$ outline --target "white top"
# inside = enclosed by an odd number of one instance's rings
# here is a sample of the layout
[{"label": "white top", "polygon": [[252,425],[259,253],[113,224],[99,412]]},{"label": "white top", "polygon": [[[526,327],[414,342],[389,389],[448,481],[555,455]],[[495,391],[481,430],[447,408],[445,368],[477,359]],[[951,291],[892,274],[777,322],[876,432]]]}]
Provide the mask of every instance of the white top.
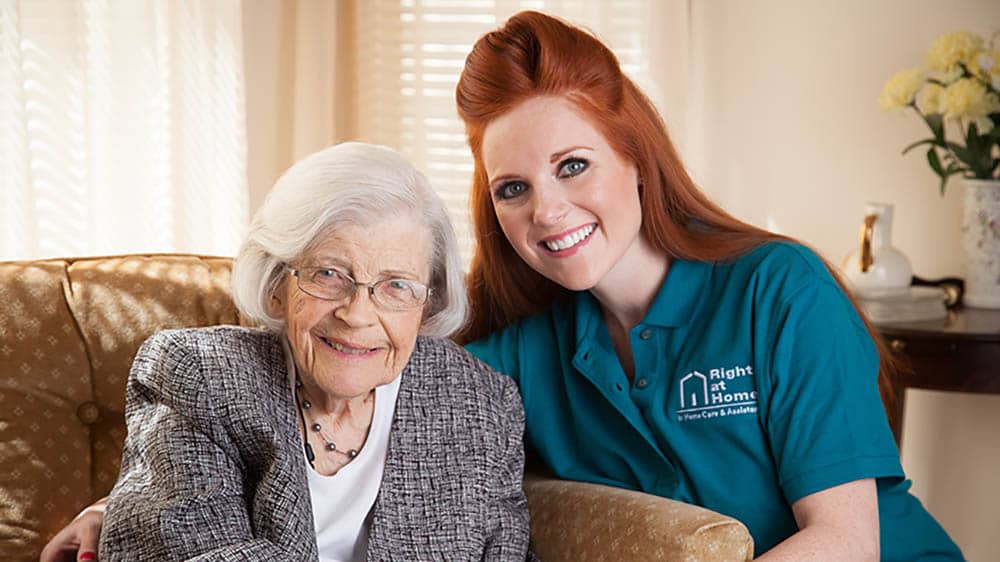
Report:
[{"label": "white top", "polygon": [[[381,485],[389,439],[390,430],[401,380],[401,374],[388,384],[375,388],[375,403],[371,426],[364,446],[354,459],[331,476],[320,475],[307,464],[308,482],[320,562],[360,562],[365,561],[371,520],[370,515]],[[316,455],[327,454],[323,449],[316,449]],[[291,377],[294,385],[294,370]]]}]

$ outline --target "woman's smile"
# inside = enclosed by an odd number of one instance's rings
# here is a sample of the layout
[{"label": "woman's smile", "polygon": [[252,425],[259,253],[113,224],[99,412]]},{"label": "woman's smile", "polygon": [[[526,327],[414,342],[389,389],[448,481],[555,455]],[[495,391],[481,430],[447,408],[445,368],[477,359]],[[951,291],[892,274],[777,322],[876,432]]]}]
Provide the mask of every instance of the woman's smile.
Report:
[{"label": "woman's smile", "polygon": [[317,336],[325,345],[329,349],[340,355],[344,355],[352,359],[357,359],[370,358],[380,351],[380,347],[369,347],[354,343],[350,343],[340,339],[322,336]]},{"label": "woman's smile", "polygon": [[590,223],[563,233],[545,238],[539,244],[554,257],[568,257],[574,254],[590,241],[591,236],[597,227],[597,223]]}]

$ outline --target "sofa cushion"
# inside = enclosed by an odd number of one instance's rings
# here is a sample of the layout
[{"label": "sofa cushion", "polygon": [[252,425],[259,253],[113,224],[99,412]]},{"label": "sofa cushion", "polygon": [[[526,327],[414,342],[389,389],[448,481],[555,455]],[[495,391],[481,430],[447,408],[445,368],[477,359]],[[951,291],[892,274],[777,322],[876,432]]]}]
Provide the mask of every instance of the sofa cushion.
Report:
[{"label": "sofa cushion", "polygon": [[239,318],[228,292],[231,259],[173,255],[134,256],[0,263],[0,560],[36,560],[43,544],[87,504],[108,493],[118,475],[124,431],[123,412],[125,381],[135,351],[151,333],[164,328],[239,323]]}]

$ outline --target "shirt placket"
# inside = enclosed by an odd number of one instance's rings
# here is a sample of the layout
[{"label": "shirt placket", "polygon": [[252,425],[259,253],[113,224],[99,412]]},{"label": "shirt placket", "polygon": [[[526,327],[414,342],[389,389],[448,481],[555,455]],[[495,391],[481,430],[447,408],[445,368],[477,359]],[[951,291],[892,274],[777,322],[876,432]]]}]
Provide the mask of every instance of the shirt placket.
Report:
[{"label": "shirt placket", "polygon": [[637,403],[634,394],[651,388],[651,379],[645,377],[642,390],[638,388],[640,378],[636,369],[637,375],[630,385],[616,356],[608,353],[599,346],[592,344],[578,350],[573,362],[574,367],[599,390],[604,397],[642,438],[646,451],[636,451],[635,459],[640,460],[645,469],[641,471],[640,486],[644,491],[667,497],[673,497],[678,484],[678,476],[674,464],[661,449],[652,427],[647,421],[640,403]]}]

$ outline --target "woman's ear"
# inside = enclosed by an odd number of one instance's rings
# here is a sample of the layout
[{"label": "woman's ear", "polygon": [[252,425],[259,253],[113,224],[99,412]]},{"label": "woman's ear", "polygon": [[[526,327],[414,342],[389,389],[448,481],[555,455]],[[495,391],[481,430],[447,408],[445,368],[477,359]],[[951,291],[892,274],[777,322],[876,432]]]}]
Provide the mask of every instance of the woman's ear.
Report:
[{"label": "woman's ear", "polygon": [[271,316],[282,319],[286,317],[286,304],[284,301],[284,294],[285,282],[283,279],[272,291],[268,303]]}]

